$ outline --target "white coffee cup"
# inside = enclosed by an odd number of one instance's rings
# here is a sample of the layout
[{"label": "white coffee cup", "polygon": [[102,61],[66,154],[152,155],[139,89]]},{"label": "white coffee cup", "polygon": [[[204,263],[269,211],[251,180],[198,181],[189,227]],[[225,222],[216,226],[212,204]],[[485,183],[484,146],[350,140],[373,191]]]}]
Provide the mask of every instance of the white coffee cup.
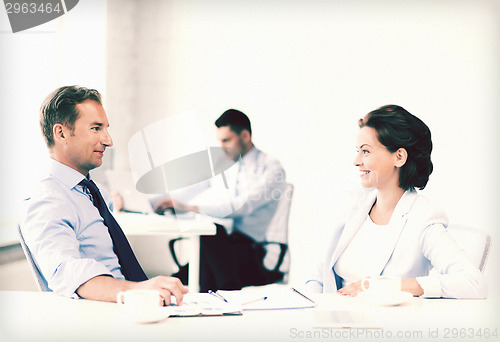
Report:
[{"label": "white coffee cup", "polygon": [[130,318],[137,322],[150,322],[160,315],[160,294],[157,290],[139,289],[134,289],[132,290],[125,291],[117,293],[117,303]]},{"label": "white coffee cup", "polygon": [[383,299],[393,298],[401,294],[401,278],[397,277],[387,276],[380,276],[376,277],[364,278],[361,282],[361,289],[375,298],[385,298]]}]

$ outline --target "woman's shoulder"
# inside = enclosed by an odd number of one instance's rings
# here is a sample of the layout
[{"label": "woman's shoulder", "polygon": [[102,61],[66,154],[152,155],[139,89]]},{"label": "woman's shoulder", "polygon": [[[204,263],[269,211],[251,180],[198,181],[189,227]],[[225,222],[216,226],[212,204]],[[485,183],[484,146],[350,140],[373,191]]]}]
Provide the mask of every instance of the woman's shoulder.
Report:
[{"label": "woman's shoulder", "polygon": [[442,224],[447,226],[448,222],[448,218],[445,210],[439,205],[429,199],[425,195],[415,192],[414,193],[414,200],[408,213],[409,217],[416,219],[421,220],[426,222],[427,226],[433,224]]}]

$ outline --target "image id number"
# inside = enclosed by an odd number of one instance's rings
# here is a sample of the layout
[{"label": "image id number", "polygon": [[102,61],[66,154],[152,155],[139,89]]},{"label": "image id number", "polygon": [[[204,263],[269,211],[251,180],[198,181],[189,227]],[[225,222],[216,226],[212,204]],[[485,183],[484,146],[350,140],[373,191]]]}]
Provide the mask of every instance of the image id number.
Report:
[{"label": "image id number", "polygon": [[461,338],[479,339],[483,338],[486,339],[493,338],[497,338],[498,336],[496,327],[495,329],[484,328],[484,329],[478,328],[480,329],[470,328],[445,328],[443,332],[444,333],[443,338],[454,338],[452,339]]},{"label": "image id number", "polygon": [[60,3],[57,3],[54,7],[52,3],[14,3],[6,2],[5,5],[8,14],[24,14],[47,13],[59,13],[63,10],[60,7]]}]

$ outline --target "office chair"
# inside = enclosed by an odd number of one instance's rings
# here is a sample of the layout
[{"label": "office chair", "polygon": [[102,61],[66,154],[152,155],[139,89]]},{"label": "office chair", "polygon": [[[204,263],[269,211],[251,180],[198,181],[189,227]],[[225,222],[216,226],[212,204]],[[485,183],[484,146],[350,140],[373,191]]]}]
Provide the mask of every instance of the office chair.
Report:
[{"label": "office chair", "polygon": [[264,268],[274,274],[279,273],[283,274],[283,282],[286,283],[290,265],[290,254],[288,250],[288,228],[291,204],[294,187],[292,183],[286,183],[284,190],[276,211],[271,221],[266,233],[266,240],[256,244],[263,247],[266,253],[263,262]]},{"label": "office chair", "polygon": [[449,225],[447,230],[473,262],[476,267],[483,273],[491,245],[491,238],[489,234],[479,229],[461,225]]},{"label": "office chair", "polygon": [[[265,254],[263,261],[263,266],[269,273],[269,282],[281,282],[286,283],[290,265],[290,256],[288,252],[288,226],[291,203],[294,187],[292,183],[286,183],[283,193],[275,213],[271,221],[266,234],[266,240],[263,242],[256,242],[254,247],[263,247]],[[169,241],[169,247],[172,258],[179,269],[185,269],[187,264],[183,265],[179,262],[175,248],[176,243],[184,238],[180,237]]]},{"label": "office chair", "polygon": [[34,261],[30,251],[24,239],[20,224],[17,228],[21,245],[32,272],[35,279],[36,284],[40,291],[45,292],[50,292],[47,281],[45,279]]}]

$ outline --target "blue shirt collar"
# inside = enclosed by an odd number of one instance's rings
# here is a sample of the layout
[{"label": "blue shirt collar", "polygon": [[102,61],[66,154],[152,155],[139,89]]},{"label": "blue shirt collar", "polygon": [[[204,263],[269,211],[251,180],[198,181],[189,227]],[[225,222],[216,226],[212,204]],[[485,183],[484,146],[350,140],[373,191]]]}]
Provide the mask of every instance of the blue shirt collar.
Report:
[{"label": "blue shirt collar", "polygon": [[[85,178],[81,173],[70,167],[62,163],[51,158],[49,164],[49,170],[50,174],[58,179],[58,180],[71,190],[73,188]],[[90,173],[89,178],[90,180]]]}]

